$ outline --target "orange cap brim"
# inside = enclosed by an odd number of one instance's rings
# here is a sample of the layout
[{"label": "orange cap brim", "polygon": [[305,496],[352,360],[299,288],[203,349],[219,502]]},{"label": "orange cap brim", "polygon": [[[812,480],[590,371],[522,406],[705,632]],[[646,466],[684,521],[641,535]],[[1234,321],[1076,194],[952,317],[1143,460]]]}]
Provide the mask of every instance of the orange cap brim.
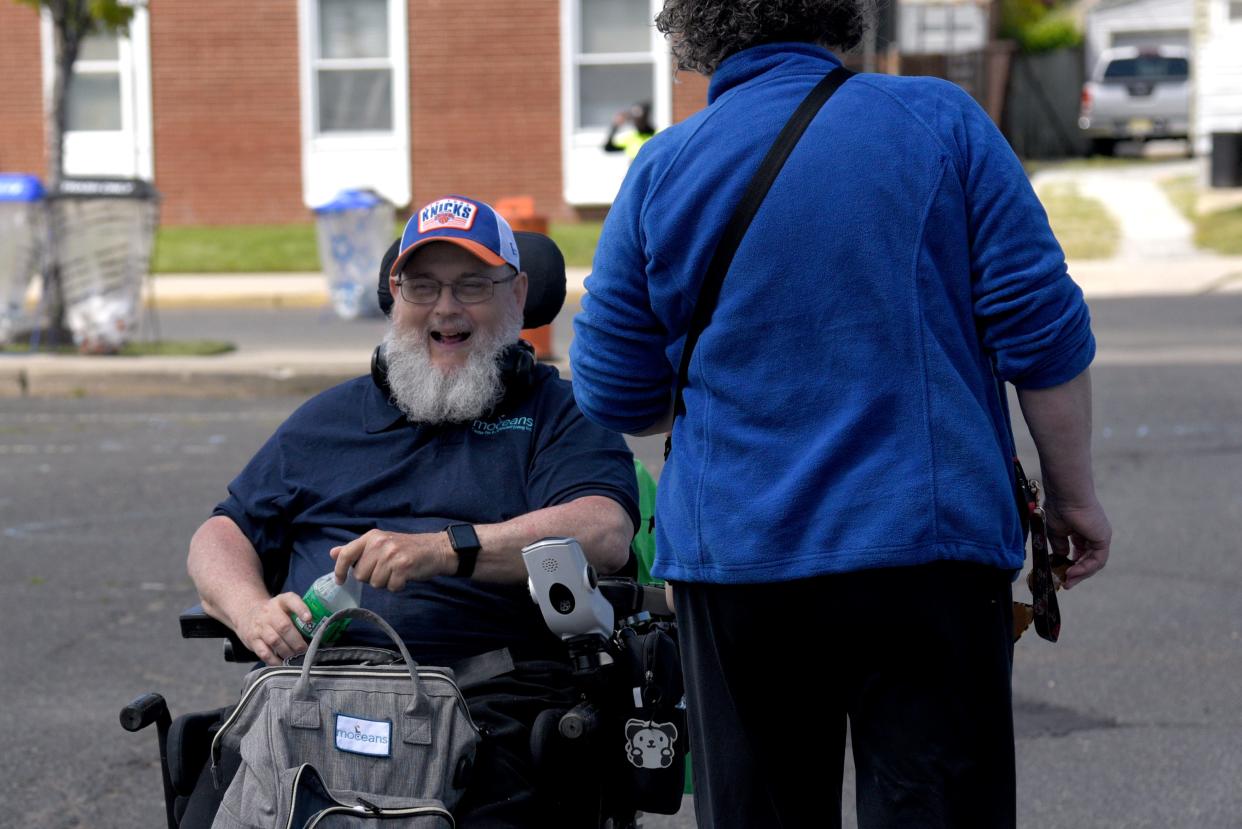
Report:
[{"label": "orange cap brim", "polygon": [[399,274],[409,256],[420,246],[433,242],[448,242],[463,248],[487,264],[494,266],[505,264],[505,260],[493,251],[474,240],[464,238],[444,236],[421,239],[401,251],[395,261],[390,272],[390,276],[395,276]]}]

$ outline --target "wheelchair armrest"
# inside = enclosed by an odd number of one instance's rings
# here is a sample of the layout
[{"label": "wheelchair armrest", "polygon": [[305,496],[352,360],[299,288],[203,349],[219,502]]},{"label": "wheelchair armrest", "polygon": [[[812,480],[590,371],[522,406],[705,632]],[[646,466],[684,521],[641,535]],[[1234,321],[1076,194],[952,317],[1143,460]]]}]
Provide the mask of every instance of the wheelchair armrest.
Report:
[{"label": "wheelchair armrest", "polygon": [[240,663],[258,662],[258,657],[243,644],[232,629],[222,622],[208,615],[200,604],[184,610],[180,615],[179,619],[182,638],[191,639],[199,638],[212,639],[224,639],[224,657],[226,661]]},{"label": "wheelchair armrest", "polygon": [[648,612],[654,617],[665,617],[670,618],[674,615],[673,610],[668,603],[664,587],[662,586],[643,585],[643,604],[642,609]]},{"label": "wheelchair armrest", "polygon": [[598,578],[598,588],[613,607],[618,619],[623,619],[643,611],[650,613],[653,617],[667,617],[672,615],[666,601],[663,587],[640,584],[636,579],[622,577],[608,576]]}]

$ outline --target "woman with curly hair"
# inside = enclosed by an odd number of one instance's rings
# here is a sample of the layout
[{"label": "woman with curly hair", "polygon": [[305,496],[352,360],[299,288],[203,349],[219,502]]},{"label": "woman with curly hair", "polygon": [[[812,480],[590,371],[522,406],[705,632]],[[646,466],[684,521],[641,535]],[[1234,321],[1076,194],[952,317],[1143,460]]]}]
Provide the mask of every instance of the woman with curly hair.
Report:
[{"label": "woman with curly hair", "polygon": [[1010,678],[1012,652],[1011,581],[1024,564],[1025,544],[1014,493],[1013,444],[1002,380],[1014,384],[1039,455],[1051,545],[1074,558],[1066,579],[1071,587],[1105,566],[1112,532],[1094,491],[1089,441],[1091,404],[1088,368],[1095,350],[1087,309],[1020,163],[985,113],[958,87],[937,79],[860,74],[849,77],[817,114],[772,185],[736,251],[709,322],[694,348],[677,418],[672,407],[681,355],[708,262],[759,163],[798,104],[862,36],[865,0],[667,0],[656,24],[668,36],[680,67],[711,75],[706,109],[650,138],[638,154],[605,222],[571,349],[575,398],[588,418],[634,435],[672,429],[672,450],[660,477],[655,575],[673,583],[680,628],[700,827],[839,826],[847,721],[857,770],[857,813],[860,827],[1012,827],[1015,822],[1015,767]]}]

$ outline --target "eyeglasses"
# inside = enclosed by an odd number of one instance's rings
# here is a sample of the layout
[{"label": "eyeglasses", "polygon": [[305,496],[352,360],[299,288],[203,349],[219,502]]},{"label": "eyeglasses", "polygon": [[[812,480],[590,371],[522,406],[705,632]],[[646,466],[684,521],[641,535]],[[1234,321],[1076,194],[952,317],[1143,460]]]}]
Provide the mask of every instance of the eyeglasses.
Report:
[{"label": "eyeglasses", "polygon": [[504,278],[496,279],[484,276],[467,276],[451,283],[445,283],[428,277],[400,278],[397,283],[402,298],[409,303],[420,305],[430,305],[437,302],[443,288],[448,287],[454,299],[463,304],[478,304],[487,301],[494,297],[495,285],[510,282],[519,274],[515,271]]}]

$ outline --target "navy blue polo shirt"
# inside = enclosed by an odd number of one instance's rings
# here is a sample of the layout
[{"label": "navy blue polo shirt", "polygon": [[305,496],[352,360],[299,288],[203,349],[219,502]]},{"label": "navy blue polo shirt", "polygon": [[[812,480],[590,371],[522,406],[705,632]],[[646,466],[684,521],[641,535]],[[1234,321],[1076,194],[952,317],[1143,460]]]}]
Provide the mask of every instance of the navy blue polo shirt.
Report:
[{"label": "navy blue polo shirt", "polygon": [[[610,497],[622,505],[638,527],[637,491],[631,454],[620,435],[588,422],[577,408],[570,387],[551,366],[536,365],[532,391],[520,401],[498,407],[498,413],[469,423],[428,426],[410,423],[368,377],[360,377],[323,392],[293,412],[229,486],[229,496],[213,512],[233,519],[264,559],[290,561],[284,589],[302,595],[316,579],[334,567],[328,551],[374,528],[406,533],[442,531],[450,522],[495,523],[592,494]],[[362,605],[382,615],[403,637],[416,660],[438,665],[507,645],[526,657],[557,653],[559,642],[547,629],[523,582],[506,586],[447,576],[408,585],[398,593],[364,587]],[[369,625],[353,625],[352,640],[383,645],[383,635]]]}]

